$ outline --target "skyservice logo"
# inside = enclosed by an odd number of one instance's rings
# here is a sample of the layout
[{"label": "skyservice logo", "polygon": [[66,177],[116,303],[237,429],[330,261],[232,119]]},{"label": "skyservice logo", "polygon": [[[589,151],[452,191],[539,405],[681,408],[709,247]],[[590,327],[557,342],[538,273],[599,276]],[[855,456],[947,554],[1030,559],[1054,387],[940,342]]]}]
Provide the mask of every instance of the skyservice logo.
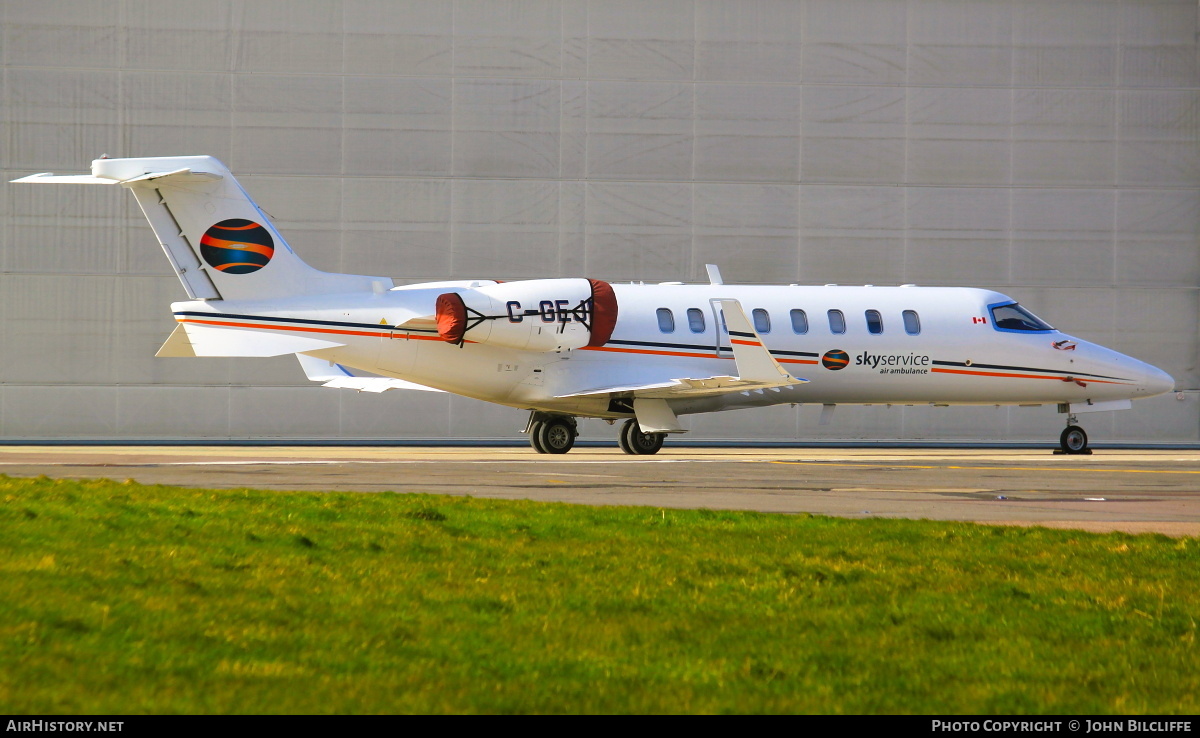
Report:
[{"label": "skyservice logo", "polygon": [[844,350],[832,350],[825,353],[821,358],[821,362],[824,367],[830,370],[840,370],[846,367],[849,362],[849,355]]},{"label": "skyservice logo", "polygon": [[220,271],[230,274],[248,274],[259,270],[269,262],[274,253],[273,240],[268,231],[261,225],[249,220],[235,218],[224,220],[210,227],[204,234],[200,242],[201,255],[208,264]]}]

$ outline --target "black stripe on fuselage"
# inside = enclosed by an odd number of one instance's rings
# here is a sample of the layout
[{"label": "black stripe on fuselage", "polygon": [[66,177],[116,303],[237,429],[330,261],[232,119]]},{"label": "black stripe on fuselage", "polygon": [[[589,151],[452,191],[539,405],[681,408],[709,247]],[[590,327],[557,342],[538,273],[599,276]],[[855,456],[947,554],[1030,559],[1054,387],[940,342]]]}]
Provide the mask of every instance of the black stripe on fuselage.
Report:
[{"label": "black stripe on fuselage", "polygon": [[957,362],[934,360],[932,365],[961,367],[971,369],[985,369],[1031,371],[1075,377],[1088,377],[1096,379],[1107,379],[1123,381],[1133,381],[1125,378],[1049,369],[1023,366],[995,365],[989,364]]},{"label": "black stripe on fuselage", "polygon": [[[712,344],[681,344],[662,342],[622,340],[611,339],[604,345],[621,345],[654,348],[668,348],[701,351],[716,351]],[[808,357],[815,358],[821,355],[817,353],[769,349],[770,354],[787,356]],[[731,346],[721,346],[720,351],[732,351]],[[750,334],[740,334],[730,332],[734,335],[752,335]]]}]

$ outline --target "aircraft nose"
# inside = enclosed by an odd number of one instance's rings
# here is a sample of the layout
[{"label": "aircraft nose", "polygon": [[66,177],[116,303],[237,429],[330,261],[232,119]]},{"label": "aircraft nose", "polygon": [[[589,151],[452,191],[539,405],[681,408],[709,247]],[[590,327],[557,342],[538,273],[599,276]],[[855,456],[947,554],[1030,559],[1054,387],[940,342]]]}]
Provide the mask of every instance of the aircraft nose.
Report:
[{"label": "aircraft nose", "polygon": [[1175,381],[1170,375],[1154,366],[1146,364],[1144,367],[1143,376],[1140,383],[1140,388],[1144,390],[1148,395],[1158,395],[1171,391],[1175,385]]}]

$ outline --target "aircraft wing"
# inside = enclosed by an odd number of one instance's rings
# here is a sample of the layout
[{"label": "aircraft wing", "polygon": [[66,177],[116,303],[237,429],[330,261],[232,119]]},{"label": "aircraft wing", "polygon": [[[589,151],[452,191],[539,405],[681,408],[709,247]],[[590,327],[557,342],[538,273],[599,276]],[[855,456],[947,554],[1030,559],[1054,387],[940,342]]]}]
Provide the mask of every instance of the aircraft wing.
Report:
[{"label": "aircraft wing", "polygon": [[659,382],[606,386],[558,395],[559,398],[594,396],[618,396],[630,399],[632,408],[642,432],[659,433],[682,433],[687,431],[683,428],[668,401],[737,393],[761,392],[769,389],[778,392],[780,388],[808,381],[788,377],[792,381],[746,379],[730,376],[714,376],[701,378],[682,378]]},{"label": "aircraft wing", "polygon": [[798,380],[794,382],[747,380],[731,376],[714,376],[702,378],[679,378],[662,382],[634,385],[618,385],[588,389],[555,396],[559,398],[563,398],[617,394],[630,395],[639,398],[652,398],[663,399],[710,396],[745,391],[782,387],[808,380]]},{"label": "aircraft wing", "polygon": [[727,325],[738,375],[732,376],[685,377],[653,382],[635,382],[589,388],[555,395],[559,398],[621,394],[636,398],[655,399],[690,398],[785,387],[805,383],[809,380],[793,377],[772,357],[741,307],[737,300],[720,300],[719,303]]},{"label": "aircraft wing", "polygon": [[342,365],[319,358],[298,353],[296,356],[309,380],[321,382],[323,387],[351,389],[368,392],[379,393],[394,389],[402,389],[435,392],[444,391],[399,379],[380,376],[348,368]]}]

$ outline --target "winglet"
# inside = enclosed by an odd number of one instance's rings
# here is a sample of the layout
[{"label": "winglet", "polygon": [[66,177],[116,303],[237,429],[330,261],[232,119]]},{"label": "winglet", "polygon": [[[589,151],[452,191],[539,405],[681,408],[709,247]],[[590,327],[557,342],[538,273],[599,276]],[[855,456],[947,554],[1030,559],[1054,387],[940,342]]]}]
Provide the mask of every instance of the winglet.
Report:
[{"label": "winglet", "polygon": [[739,379],[776,383],[783,385],[803,383],[809,381],[791,376],[770,354],[759,335],[748,319],[739,302],[735,300],[716,300],[724,315],[738,372]]}]

